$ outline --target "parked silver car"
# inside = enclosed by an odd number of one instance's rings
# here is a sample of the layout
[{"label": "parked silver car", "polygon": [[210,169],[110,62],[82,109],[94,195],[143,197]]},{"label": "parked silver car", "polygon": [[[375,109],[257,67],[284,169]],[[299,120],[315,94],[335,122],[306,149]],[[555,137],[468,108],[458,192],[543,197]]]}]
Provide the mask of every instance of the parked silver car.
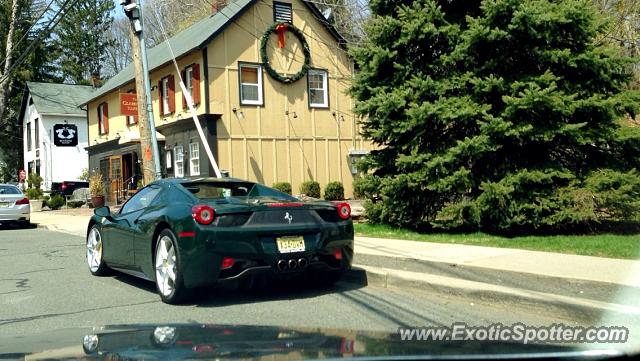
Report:
[{"label": "parked silver car", "polygon": [[8,184],[0,184],[0,223],[17,222],[24,226],[28,226],[30,223],[30,205],[29,200],[18,187]]}]

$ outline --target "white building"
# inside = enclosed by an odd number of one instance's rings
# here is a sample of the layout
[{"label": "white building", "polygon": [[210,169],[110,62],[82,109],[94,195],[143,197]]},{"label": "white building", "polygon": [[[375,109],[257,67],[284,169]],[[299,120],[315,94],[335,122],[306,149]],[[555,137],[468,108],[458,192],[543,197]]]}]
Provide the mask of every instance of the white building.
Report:
[{"label": "white building", "polygon": [[89,86],[46,83],[28,82],[23,98],[20,116],[23,132],[23,140],[24,168],[28,175],[35,172],[43,178],[42,188],[46,191],[50,190],[52,182],[72,181],[77,180],[81,176],[83,169],[88,168],[88,155],[85,149],[88,145],[87,118],[86,110],[80,108],[79,104],[94,90]]}]

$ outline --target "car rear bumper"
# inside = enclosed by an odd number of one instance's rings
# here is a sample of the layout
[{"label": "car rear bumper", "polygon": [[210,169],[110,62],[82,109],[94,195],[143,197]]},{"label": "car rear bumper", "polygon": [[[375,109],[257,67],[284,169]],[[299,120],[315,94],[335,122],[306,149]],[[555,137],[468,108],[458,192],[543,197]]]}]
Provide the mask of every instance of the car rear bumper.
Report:
[{"label": "car rear bumper", "polygon": [[0,208],[0,222],[5,221],[30,221],[30,205],[20,205],[16,206],[4,208]]},{"label": "car rear bumper", "polygon": [[305,267],[292,271],[283,272],[271,266],[258,266],[247,268],[232,276],[219,278],[214,282],[217,284],[227,286],[235,286],[246,280],[261,277],[266,277],[269,279],[289,279],[301,276],[308,275],[314,276],[320,274],[338,273],[346,270],[350,268],[350,265],[346,265],[339,267],[332,267],[326,263],[317,261],[309,264]]},{"label": "car rear bumper", "polygon": [[[196,287],[209,284],[231,282],[261,274],[284,278],[307,272],[337,272],[351,268],[354,246],[352,225],[350,223],[325,228],[317,232],[304,231],[305,251],[292,253],[280,253],[276,246],[276,239],[279,235],[256,235],[255,239],[240,241],[248,237],[226,238],[220,234],[214,235],[199,234],[199,239],[194,239],[193,245],[199,245],[193,248],[183,247],[185,243],[181,241],[181,253],[184,282],[186,287]],[[222,261],[225,257],[234,258],[234,264],[231,268],[221,270]],[[340,257],[335,257],[338,252]],[[286,267],[281,266],[285,263]]]}]

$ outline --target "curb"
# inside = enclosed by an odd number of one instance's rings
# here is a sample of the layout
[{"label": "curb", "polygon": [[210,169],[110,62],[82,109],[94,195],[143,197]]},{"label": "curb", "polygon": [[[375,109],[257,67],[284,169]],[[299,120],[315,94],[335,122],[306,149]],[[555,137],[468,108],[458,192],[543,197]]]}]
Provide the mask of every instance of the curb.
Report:
[{"label": "curb", "polygon": [[32,223],[32,225],[35,225],[37,229],[46,229],[46,230],[58,232],[79,237],[83,237],[83,236],[71,231],[67,230],[63,228],[58,228],[57,226],[37,223]]},{"label": "curb", "polygon": [[550,307],[572,316],[579,315],[587,319],[601,319],[603,312],[615,312],[627,315],[640,315],[640,307],[610,303],[588,299],[572,297],[517,288],[513,288],[487,283],[458,279],[449,277],[398,270],[373,267],[361,265],[354,265],[352,271],[344,276],[342,281],[354,283],[364,286],[368,285],[388,288],[392,287],[408,289],[416,288],[425,291],[430,291],[448,296],[455,296],[467,298],[473,301],[487,301],[493,303],[515,303],[521,306],[538,309],[547,312]]}]

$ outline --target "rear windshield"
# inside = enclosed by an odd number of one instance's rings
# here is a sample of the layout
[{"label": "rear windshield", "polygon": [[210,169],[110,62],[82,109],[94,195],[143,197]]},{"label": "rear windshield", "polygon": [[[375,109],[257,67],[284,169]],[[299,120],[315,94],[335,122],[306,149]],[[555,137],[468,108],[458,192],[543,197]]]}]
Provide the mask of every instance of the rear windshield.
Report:
[{"label": "rear windshield", "polygon": [[0,194],[13,195],[17,195],[21,194],[21,192],[17,187],[8,185],[0,185]]},{"label": "rear windshield", "polygon": [[230,197],[249,198],[257,198],[264,197],[282,199],[280,200],[294,201],[298,199],[279,191],[259,184],[240,182],[195,182],[193,183],[182,183],[182,186],[199,199],[222,199]]}]

